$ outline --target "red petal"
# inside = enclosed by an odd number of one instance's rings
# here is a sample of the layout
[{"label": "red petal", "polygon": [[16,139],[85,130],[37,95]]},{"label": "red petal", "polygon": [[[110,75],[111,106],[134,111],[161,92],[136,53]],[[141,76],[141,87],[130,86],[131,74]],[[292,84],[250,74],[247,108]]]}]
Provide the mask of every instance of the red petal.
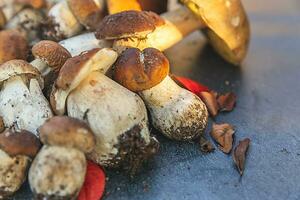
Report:
[{"label": "red petal", "polygon": [[182,77],[178,76],[172,75],[173,79],[174,77],[176,81],[180,83],[183,87],[195,94],[199,96],[201,92],[208,92],[210,91],[209,88],[199,83],[194,81],[187,78]]},{"label": "red petal", "polygon": [[99,200],[103,196],[105,185],[105,174],[102,168],[90,161],[88,161],[87,168],[87,170],[84,184],[79,194],[78,199],[79,200]]}]

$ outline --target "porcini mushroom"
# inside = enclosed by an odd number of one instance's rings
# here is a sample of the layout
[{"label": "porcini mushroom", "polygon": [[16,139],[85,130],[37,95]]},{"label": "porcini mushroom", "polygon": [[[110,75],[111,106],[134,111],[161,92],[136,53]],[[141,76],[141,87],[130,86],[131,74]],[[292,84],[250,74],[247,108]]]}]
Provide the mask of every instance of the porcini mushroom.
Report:
[{"label": "porcini mushroom", "polygon": [[32,8],[26,8],[22,10],[16,15],[6,23],[5,28],[8,29],[16,29],[22,33],[27,39],[30,42],[34,42],[38,40],[39,40],[41,22],[44,20],[43,14],[38,10],[36,10]]},{"label": "porcini mushroom", "polygon": [[0,134],[0,188],[0,199],[4,199],[13,194],[20,188],[27,176],[27,171],[32,160],[37,153],[41,145],[39,141],[36,136],[31,133],[24,130],[17,132],[11,130],[7,130]]},{"label": "porcini mushroom", "polygon": [[23,35],[17,31],[15,30],[2,30],[4,31],[0,31],[0,65],[7,61],[15,59],[21,59],[26,60],[29,50],[28,46],[27,41]]},{"label": "porcini mushroom", "polygon": [[2,85],[0,93],[0,114],[3,118],[6,127],[11,127],[17,130],[26,130],[32,132],[36,134],[37,128],[41,125],[49,118],[53,115],[50,107],[48,102],[44,96],[41,90],[43,87],[43,81],[38,70],[31,65],[25,61],[21,60],[12,60],[5,63],[0,66],[0,81]]},{"label": "porcini mushroom", "polygon": [[39,70],[42,75],[42,76],[46,76],[50,71],[58,72],[63,65],[66,61],[67,59],[72,58],[70,54],[64,47],[57,43],[52,41],[46,40],[44,40],[39,42],[32,47],[32,53],[35,58],[36,59],[30,63]]},{"label": "porcini mushroom", "polygon": [[58,114],[64,114],[66,105],[68,115],[80,119],[84,120],[88,123],[95,134],[97,140],[95,149],[88,155],[90,159],[99,164],[106,167],[122,167],[134,174],[140,165],[151,156],[156,153],[158,146],[157,140],[151,136],[148,127],[148,121],[146,108],[141,98],[107,77],[104,74],[113,64],[117,58],[117,53],[110,49],[94,49],[84,54],[69,59],[62,68],[60,72],[54,89],[52,93],[51,104],[54,111]]},{"label": "porcini mushroom", "polygon": [[71,58],[71,56],[69,52],[63,47],[59,44],[55,42],[47,40],[42,40],[33,46],[32,51],[32,53],[35,58],[30,64],[32,65],[39,70],[41,74],[44,79],[45,84],[44,93],[47,98],[49,97],[52,89],[52,87],[58,75],[58,73],[60,69],[66,61],[67,59]]},{"label": "porcini mushroom", "polygon": [[201,0],[182,0],[190,10],[184,7],[178,9],[164,14],[160,17],[151,12],[139,11],[127,11],[107,16],[101,21],[96,33],[96,38],[100,39],[115,40],[114,44],[114,48],[119,51],[123,51],[126,47],[135,47],[142,50],[148,47],[153,47],[162,51],[170,47],[179,41],[188,34],[198,29],[202,28],[208,37],[209,41],[219,54],[228,61],[234,64],[239,64],[244,58],[247,52],[250,32],[248,20],[240,0],[213,0],[209,1]]},{"label": "porcini mushroom", "polygon": [[89,29],[93,30],[98,21],[103,18],[103,10],[104,8],[102,0],[66,0],[60,2],[56,4],[49,10],[48,14],[49,20],[50,25],[46,28],[49,28],[53,30],[46,30],[46,35],[57,40],[62,40],[62,39],[71,37],[79,33],[83,29],[82,25]]},{"label": "porcini mushroom", "polygon": [[83,184],[86,171],[86,162],[85,153],[89,152],[94,148],[95,142],[94,136],[90,128],[83,122],[77,119],[71,118],[65,116],[63,117],[54,117],[50,119],[39,128],[40,138],[44,146],[37,155],[32,164],[29,171],[29,181],[31,189],[33,192],[36,199],[76,199],[77,196]]},{"label": "porcini mushroom", "polygon": [[177,85],[168,75],[169,71],[169,63],[167,58],[159,51],[153,48],[147,48],[142,51],[135,48],[129,48],[122,53],[115,64],[114,79],[119,83],[130,90],[138,93],[143,99],[150,112],[153,126],[166,136],[172,139],[184,141],[194,139],[202,134],[206,127],[208,119],[208,113],[205,104],[201,101],[199,97]]}]

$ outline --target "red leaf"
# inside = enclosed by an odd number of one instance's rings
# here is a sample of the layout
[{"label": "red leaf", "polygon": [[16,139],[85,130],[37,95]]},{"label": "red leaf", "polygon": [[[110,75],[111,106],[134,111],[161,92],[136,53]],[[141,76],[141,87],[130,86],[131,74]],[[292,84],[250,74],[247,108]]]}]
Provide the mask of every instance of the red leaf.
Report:
[{"label": "red leaf", "polygon": [[84,184],[79,194],[78,199],[79,200],[99,200],[103,196],[105,185],[105,174],[102,168],[90,161],[88,161],[87,168],[87,170]]},{"label": "red leaf", "polygon": [[210,91],[209,88],[199,83],[194,81],[187,78],[177,76],[173,75],[172,76],[173,80],[174,80],[182,86],[193,93],[199,96],[201,92],[208,92]]}]

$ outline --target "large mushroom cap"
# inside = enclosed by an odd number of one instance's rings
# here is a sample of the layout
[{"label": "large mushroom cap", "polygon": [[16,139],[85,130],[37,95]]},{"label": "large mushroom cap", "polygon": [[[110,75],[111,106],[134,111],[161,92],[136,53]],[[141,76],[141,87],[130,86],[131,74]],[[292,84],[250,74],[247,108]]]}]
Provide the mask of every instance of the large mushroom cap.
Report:
[{"label": "large mushroom cap", "polygon": [[234,64],[239,64],[243,60],[247,53],[250,35],[250,29],[248,20],[244,9],[240,0],[180,0],[189,8],[200,18],[206,23],[207,27],[208,28],[204,30],[211,44],[220,55],[225,59],[230,62]]},{"label": "large mushroom cap", "polygon": [[21,59],[26,60],[28,53],[28,46],[27,41],[23,35],[19,32],[15,30],[2,30],[4,31],[0,31],[0,64],[13,59]]},{"label": "large mushroom cap", "polygon": [[57,116],[52,118],[47,121],[39,128],[40,138],[43,143],[48,145],[59,146],[69,147],[76,148],[86,153],[91,152],[95,145],[95,139],[94,135],[92,131],[87,124],[77,119],[69,117],[63,116]]},{"label": "large mushroom cap", "polygon": [[0,134],[0,149],[7,153],[9,155],[13,157],[13,156],[22,155],[27,156],[31,158],[34,158],[41,146],[41,144],[38,139],[33,133],[23,130],[19,131],[21,132],[16,132],[12,130],[6,130],[6,131]]},{"label": "large mushroom cap", "polygon": [[103,3],[98,0],[68,0],[68,5],[74,15],[82,25],[84,25],[87,29],[91,30],[95,30],[98,23],[103,19],[104,15],[104,5],[100,4]]},{"label": "large mushroom cap", "polygon": [[35,58],[41,59],[55,71],[58,71],[63,65],[66,61],[67,59],[71,58],[71,55],[64,47],[57,43],[52,41],[47,40],[43,40],[34,45],[32,49],[32,52]]},{"label": "large mushroom cap", "polygon": [[53,109],[55,113],[62,115],[65,111],[65,102],[67,97],[70,92],[74,89],[88,76],[90,72],[95,71],[100,71],[104,72],[116,61],[118,54],[114,51],[110,49],[105,48],[103,49],[94,49],[78,56],[68,59],[61,69],[58,77],[50,97],[50,101]]},{"label": "large mushroom cap", "polygon": [[136,92],[144,90],[149,89],[158,84],[168,75],[169,71],[169,62],[167,58],[163,54],[163,53],[156,49],[152,48],[147,48],[142,51],[136,48],[129,48],[122,53],[118,59],[115,68],[114,75],[114,79],[119,83],[130,90]]},{"label": "large mushroom cap", "polygon": [[41,88],[43,88],[43,79],[42,79],[39,71],[31,65],[25,61],[23,60],[10,60],[1,65],[0,66],[0,83],[7,80],[12,77],[17,76],[24,76],[24,75],[30,79],[31,78],[35,78],[37,79],[39,83]]},{"label": "large mushroom cap", "polygon": [[158,27],[165,24],[165,21],[158,15],[152,12],[142,11],[136,11],[130,10],[132,11],[126,11],[106,16],[102,21],[97,29],[95,34],[97,39],[108,39],[106,40],[115,39],[128,38],[133,37],[144,38],[149,33],[154,31]]}]

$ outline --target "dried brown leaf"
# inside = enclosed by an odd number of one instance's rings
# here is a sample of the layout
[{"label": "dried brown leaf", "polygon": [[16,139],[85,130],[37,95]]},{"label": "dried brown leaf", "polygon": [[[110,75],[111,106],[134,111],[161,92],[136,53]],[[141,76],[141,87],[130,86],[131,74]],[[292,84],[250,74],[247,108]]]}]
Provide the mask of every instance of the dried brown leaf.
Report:
[{"label": "dried brown leaf", "polygon": [[215,149],[212,143],[203,136],[201,136],[200,139],[199,143],[200,147],[200,150],[204,153],[210,153],[214,151]]},{"label": "dried brown leaf", "polygon": [[212,131],[210,133],[211,137],[218,143],[218,148],[225,153],[229,154],[232,148],[233,140],[233,136],[235,132],[234,127],[231,125],[227,123],[221,124],[216,124],[214,123],[212,127]]},{"label": "dried brown leaf", "polygon": [[220,112],[221,111],[225,111],[227,112],[232,111],[235,106],[236,102],[236,95],[232,92],[230,92],[223,95],[220,95],[217,99],[218,104]]},{"label": "dried brown leaf", "polygon": [[248,148],[249,148],[250,143],[250,139],[248,138],[245,139],[239,142],[239,143],[235,148],[233,154],[233,160],[236,165],[237,168],[241,176],[243,175],[244,170],[245,166],[245,162]]},{"label": "dried brown leaf", "polygon": [[213,92],[207,92],[205,91],[200,93],[200,97],[204,103],[205,103],[208,110],[210,114],[213,118],[217,116],[219,108],[215,93]]}]

